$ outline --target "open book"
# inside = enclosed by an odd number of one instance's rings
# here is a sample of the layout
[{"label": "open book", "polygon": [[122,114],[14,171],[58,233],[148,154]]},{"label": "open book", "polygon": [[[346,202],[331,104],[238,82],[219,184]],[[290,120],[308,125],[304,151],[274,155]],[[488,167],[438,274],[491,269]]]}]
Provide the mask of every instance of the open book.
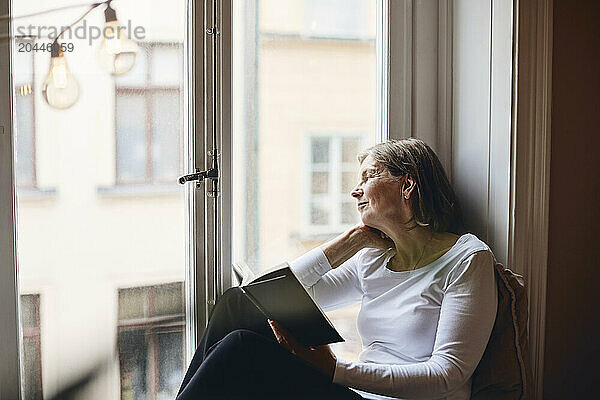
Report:
[{"label": "open book", "polygon": [[306,346],[315,346],[344,341],[331,322],[309,292],[301,283],[287,263],[284,263],[256,277],[247,265],[239,264],[234,264],[233,271],[241,290],[249,299],[266,317],[278,322],[287,330],[302,344]]}]

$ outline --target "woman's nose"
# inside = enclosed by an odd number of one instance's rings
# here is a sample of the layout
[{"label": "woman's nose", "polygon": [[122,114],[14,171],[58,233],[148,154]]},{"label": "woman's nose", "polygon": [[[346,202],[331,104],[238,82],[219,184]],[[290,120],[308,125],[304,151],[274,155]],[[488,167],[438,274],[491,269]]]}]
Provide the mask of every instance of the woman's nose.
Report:
[{"label": "woman's nose", "polygon": [[360,198],[363,194],[364,192],[360,187],[356,187],[352,190],[351,195],[354,198]]}]

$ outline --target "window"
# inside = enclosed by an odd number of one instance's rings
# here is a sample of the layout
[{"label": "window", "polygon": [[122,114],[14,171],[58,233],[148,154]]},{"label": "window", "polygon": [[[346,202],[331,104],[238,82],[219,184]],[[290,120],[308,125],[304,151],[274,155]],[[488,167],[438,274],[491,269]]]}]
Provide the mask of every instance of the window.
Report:
[{"label": "window", "polygon": [[309,189],[305,192],[309,193],[307,223],[309,232],[320,233],[329,233],[342,231],[349,226],[358,223],[358,218],[355,202],[350,195],[352,188],[356,185],[358,165],[356,155],[361,148],[360,143],[361,136],[326,136],[314,135],[310,137],[309,174]]},{"label": "window", "polygon": [[118,292],[118,314],[119,318],[118,331],[118,344],[121,384],[121,399],[148,399],[152,400],[173,399],[183,378],[185,363],[184,350],[185,346],[184,333],[185,319],[183,282],[123,289]]},{"label": "window", "polygon": [[35,155],[35,126],[34,99],[33,88],[35,87],[33,78],[34,64],[33,52],[15,52],[15,65],[19,66],[15,71],[14,77],[16,130],[15,139],[16,156],[15,177],[18,188],[32,188],[36,186]]},{"label": "window", "polygon": [[181,156],[182,120],[181,116],[182,106],[181,98],[183,69],[181,44],[154,43],[141,46],[134,69],[128,73],[115,78],[116,88],[116,171],[116,184],[151,183],[175,183],[178,175],[181,171]]},{"label": "window", "polygon": [[22,333],[23,337],[22,344],[22,377],[24,400],[39,400],[43,399],[42,392],[41,359],[40,309],[40,296],[36,294],[20,295]]}]

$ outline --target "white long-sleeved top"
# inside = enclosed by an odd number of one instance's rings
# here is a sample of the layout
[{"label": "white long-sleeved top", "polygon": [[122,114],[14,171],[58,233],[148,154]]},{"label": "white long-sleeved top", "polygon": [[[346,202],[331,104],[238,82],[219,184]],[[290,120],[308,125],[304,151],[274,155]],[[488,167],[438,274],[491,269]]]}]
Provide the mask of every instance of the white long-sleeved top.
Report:
[{"label": "white long-sleeved top", "polygon": [[383,250],[370,248],[363,249],[337,268],[333,269],[322,250],[317,247],[290,263],[291,268],[325,312],[362,302],[357,324],[363,345],[358,362],[348,362],[338,358],[333,379],[337,383],[351,388],[367,399],[438,399],[465,400],[470,398],[471,376],[482,356],[490,336],[495,319],[497,306],[497,290],[494,273],[494,257],[488,246],[472,234],[463,234],[452,248],[432,263],[413,271],[392,271],[385,266],[394,254],[394,249]]}]

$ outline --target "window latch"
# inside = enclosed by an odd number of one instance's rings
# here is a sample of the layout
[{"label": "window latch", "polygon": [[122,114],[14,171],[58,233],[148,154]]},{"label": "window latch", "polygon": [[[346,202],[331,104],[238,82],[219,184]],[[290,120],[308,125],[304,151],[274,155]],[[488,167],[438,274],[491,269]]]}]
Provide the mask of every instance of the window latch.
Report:
[{"label": "window latch", "polygon": [[206,179],[217,180],[219,176],[219,172],[217,168],[210,168],[210,169],[202,171],[198,169],[193,173],[181,176],[178,180],[180,184],[184,184],[191,181],[197,181],[197,185],[198,184]]}]

